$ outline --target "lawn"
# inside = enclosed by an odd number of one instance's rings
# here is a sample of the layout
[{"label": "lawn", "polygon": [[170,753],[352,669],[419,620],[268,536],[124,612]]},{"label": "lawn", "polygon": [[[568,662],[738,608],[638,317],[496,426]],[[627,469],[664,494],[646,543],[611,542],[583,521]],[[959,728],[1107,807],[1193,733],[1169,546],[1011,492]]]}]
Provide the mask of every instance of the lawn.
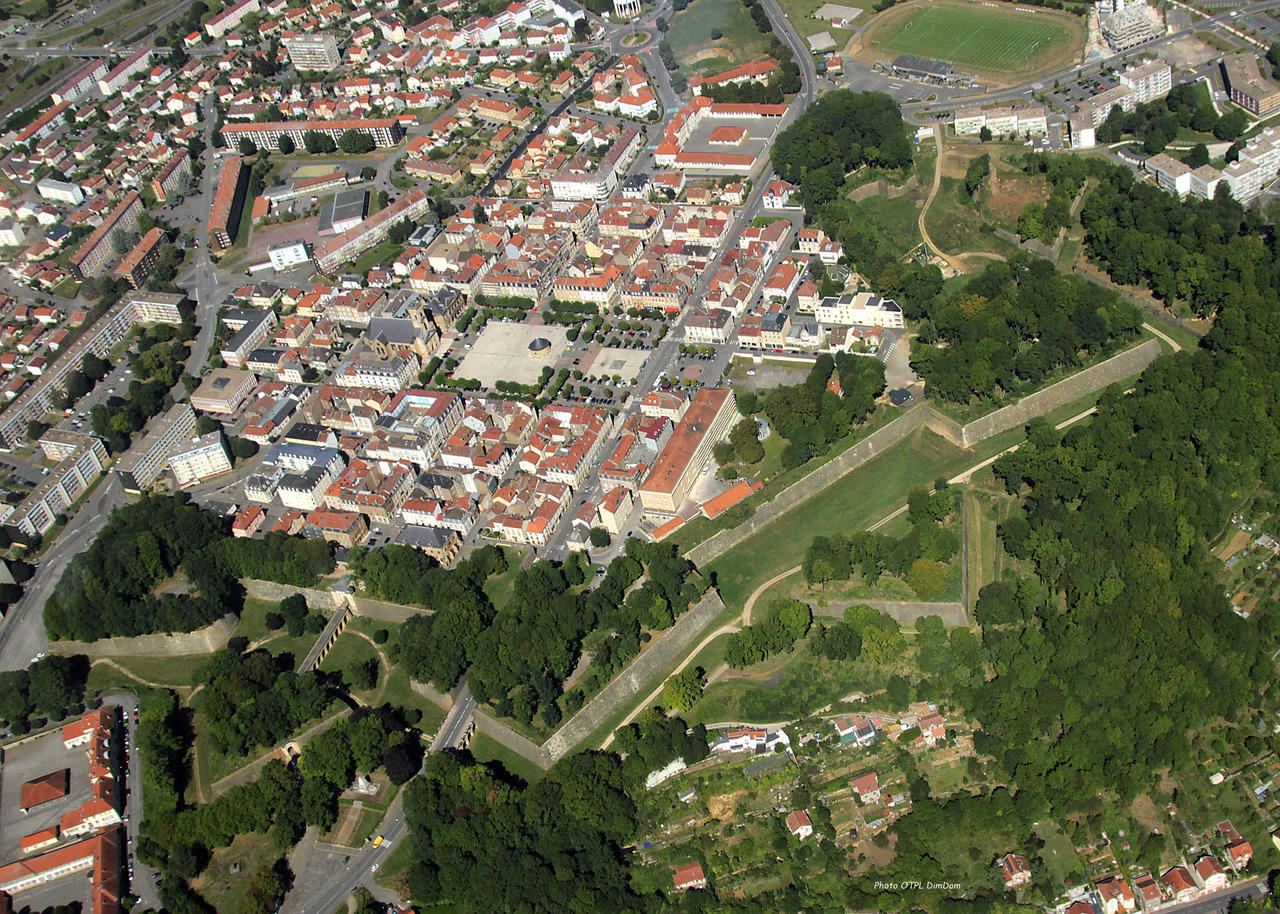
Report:
[{"label": "lawn", "polygon": [[[814,12],[824,4],[826,0],[780,0],[779,4],[800,36],[804,39],[823,31],[829,32],[836,43],[835,51],[843,49],[852,33],[846,29],[836,28],[831,22],[814,18]],[[865,9],[863,13],[857,17],[857,22],[865,21],[867,17],[866,5],[852,4],[843,4]]]},{"label": "lawn", "polygon": [[723,67],[767,58],[769,36],[762,34],[740,0],[692,0],[685,9],[676,13],[667,36],[680,67],[688,73],[715,72]]},{"label": "lawn", "polygon": [[974,4],[961,2],[938,2],[887,11],[870,24],[864,36],[864,46],[883,57],[904,54],[947,61],[964,71],[1014,76],[1027,74],[1065,62],[1077,52],[1084,40],[1084,24],[1067,14],[1028,11],[1003,5]]},{"label": "lawn", "polygon": [[404,245],[389,241],[384,241],[359,257],[353,265],[352,271],[359,274],[363,274],[380,265],[388,264],[400,255],[404,249]]},{"label": "lawn", "polygon": [[920,243],[918,224],[919,204],[910,193],[898,197],[874,196],[851,205],[855,213],[855,220],[871,227],[887,238],[904,253]]},{"label": "lawn", "polygon": [[196,682],[202,666],[211,657],[209,653],[166,656],[115,657],[112,662],[138,678],[160,687],[181,688],[193,686]]},{"label": "lawn", "polygon": [[[222,914],[236,914],[244,910],[245,897],[253,874],[260,867],[272,865],[276,858],[266,834],[252,833],[236,837],[230,846],[214,851],[212,860],[205,871],[191,884],[214,909]],[[232,873],[231,868],[238,863],[238,872]]]},{"label": "lawn", "polygon": [[496,608],[501,608],[509,602],[514,592],[514,581],[520,569],[520,564],[524,556],[524,552],[508,547],[500,547],[504,553],[508,564],[507,570],[499,575],[491,576],[485,580],[482,587]]},{"label": "lawn", "polygon": [[1040,853],[1056,885],[1064,885],[1075,880],[1076,875],[1083,872],[1080,860],[1070,840],[1058,825],[1052,821],[1047,820],[1036,823],[1035,831],[1046,844]]},{"label": "lawn", "polygon": [[921,430],[849,473],[811,499],[805,501],[711,563],[709,569],[715,573],[717,586],[725,603],[739,609],[758,583],[802,562],[804,550],[815,535],[845,533],[865,528],[903,503],[911,486],[929,484],[942,475],[951,475],[1006,445],[989,450],[981,445],[969,452],[926,430]]},{"label": "lawn", "polygon": [[767,723],[807,716],[855,691],[870,693],[883,688],[893,669],[864,662],[831,661],[810,652],[806,642],[791,651],[774,657],[730,678],[722,678],[708,687],[700,701],[685,716],[691,723],[704,722],[742,721]]},{"label": "lawn", "polygon": [[484,733],[477,732],[471,740],[469,748],[473,756],[479,761],[493,761],[501,763],[507,771],[528,782],[536,781],[545,775],[545,771],[519,754],[509,749]]}]

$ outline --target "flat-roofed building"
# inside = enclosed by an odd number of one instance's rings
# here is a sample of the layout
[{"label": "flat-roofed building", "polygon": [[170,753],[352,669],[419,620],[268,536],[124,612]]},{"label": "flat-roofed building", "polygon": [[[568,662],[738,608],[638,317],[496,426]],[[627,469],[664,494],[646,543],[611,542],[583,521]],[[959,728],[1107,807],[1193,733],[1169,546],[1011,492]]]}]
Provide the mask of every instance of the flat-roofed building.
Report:
[{"label": "flat-roofed building", "polygon": [[395,118],[371,119],[304,120],[298,121],[224,124],[222,131],[224,140],[234,147],[242,137],[250,139],[260,148],[277,148],[280,136],[289,135],[298,147],[304,146],[304,134],[312,130],[337,141],[349,130],[368,133],[377,147],[396,146],[405,135],[404,126]]},{"label": "flat-roofed building", "polygon": [[1256,116],[1264,116],[1280,106],[1280,85],[1262,75],[1259,69],[1257,58],[1250,52],[1241,52],[1223,58],[1222,70],[1233,102]]},{"label": "flat-roofed building", "polygon": [[1192,189],[1192,169],[1182,162],[1165,153],[1159,153],[1145,160],[1144,169],[1155,177],[1158,185],[1162,190],[1185,197]]},{"label": "flat-roofed building", "polygon": [[221,431],[215,430],[204,435],[193,438],[174,447],[169,456],[169,465],[179,486],[183,487],[201,482],[228,472],[232,469],[232,462]]},{"label": "flat-roofed building", "polygon": [[181,306],[188,301],[185,295],[178,293],[168,293],[144,291],[136,291],[127,294],[124,300],[133,305],[135,321],[146,323],[166,323],[177,324],[182,322]]},{"label": "flat-roofed building", "polygon": [[15,526],[28,536],[41,536],[56,524],[57,518],[71,506],[103,471],[108,458],[105,446],[100,439],[84,435],[84,440],[56,465],[36,488],[17,506],[7,522]]},{"label": "flat-roofed building", "polygon": [[363,187],[350,190],[340,191],[326,202],[320,214],[318,230],[321,235],[340,234],[358,226],[366,216],[368,192]]},{"label": "flat-roofed building", "polygon": [[125,299],[113,307],[97,321],[88,327],[68,350],[49,367],[0,415],[0,444],[11,447],[24,438],[29,420],[41,418],[53,408],[54,396],[63,389],[67,377],[71,371],[80,367],[87,353],[103,356],[122,339],[136,321],[134,305]]},{"label": "flat-roofed building", "polygon": [[85,199],[83,191],[79,185],[50,178],[44,178],[36,182],[36,190],[43,199],[64,203],[74,206],[80,205]]},{"label": "flat-roofed building", "polygon": [[229,415],[234,414],[257,383],[257,379],[253,372],[240,369],[222,368],[210,372],[201,384],[192,394],[190,399],[191,407],[202,412],[219,415]]},{"label": "flat-roofed building", "polygon": [[392,225],[403,220],[415,221],[430,210],[430,198],[420,190],[413,190],[397,201],[366,219],[358,226],[331,238],[314,253],[314,260],[318,269],[323,272],[329,272],[380,243],[386,238]]},{"label": "flat-roofed building", "polygon": [[645,517],[668,518],[677,514],[710,456],[714,444],[726,435],[734,417],[734,396],[730,390],[721,388],[705,388],[697,393],[638,491]]},{"label": "flat-roofed building", "polygon": [[119,475],[126,491],[139,492],[153,484],[163,471],[174,448],[194,435],[196,423],[196,414],[188,403],[178,403],[173,406],[161,417],[153,422],[146,434],[132,445],[115,466],[115,470]]},{"label": "flat-roofed building", "polygon": [[1138,103],[1143,104],[1163,98],[1168,94],[1172,87],[1171,76],[1171,67],[1163,61],[1158,59],[1125,68],[1119,75],[1120,84],[1132,90]]},{"label": "flat-roofed building", "polygon": [[336,39],[332,34],[324,33],[317,34],[293,35],[284,38],[281,42],[286,49],[291,63],[295,68],[305,70],[327,70],[337,66],[341,60]]}]

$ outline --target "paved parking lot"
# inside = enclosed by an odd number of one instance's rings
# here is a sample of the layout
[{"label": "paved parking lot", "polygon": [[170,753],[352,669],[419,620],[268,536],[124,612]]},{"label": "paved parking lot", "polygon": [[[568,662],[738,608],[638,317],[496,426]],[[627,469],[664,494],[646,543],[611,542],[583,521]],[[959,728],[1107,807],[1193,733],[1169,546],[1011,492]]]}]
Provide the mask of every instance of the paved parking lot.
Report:
[{"label": "paved parking lot", "polygon": [[[56,729],[28,742],[5,748],[0,769],[0,860],[7,863],[23,858],[19,842],[25,836],[57,824],[61,815],[82,805],[90,796],[88,760],[83,749],[68,750],[64,748],[60,730]],[[40,805],[25,813],[19,810],[21,785],[25,782],[65,768],[70,768],[70,790],[67,796]]]}]

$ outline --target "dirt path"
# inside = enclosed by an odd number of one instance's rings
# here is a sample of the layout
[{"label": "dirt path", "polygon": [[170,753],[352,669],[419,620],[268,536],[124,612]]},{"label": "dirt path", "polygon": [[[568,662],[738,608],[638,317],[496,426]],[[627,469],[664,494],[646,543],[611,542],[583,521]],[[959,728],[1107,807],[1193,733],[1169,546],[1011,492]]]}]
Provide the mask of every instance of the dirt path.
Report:
[{"label": "dirt path", "polygon": [[[718,637],[739,631],[741,626],[735,623],[730,623],[710,633],[694,648],[671,674],[673,676],[683,671],[703,649]],[[620,722],[615,730],[632,722],[644,709],[649,707],[659,699],[666,680],[655,689]],[[708,685],[723,674],[727,670],[727,666],[722,664],[706,678]],[[607,749],[613,742],[614,734],[610,733],[602,745],[601,749]],[[773,580],[780,580],[784,575]]]},{"label": "dirt path", "polygon": [[934,129],[934,137],[936,152],[934,175],[929,193],[921,208],[917,221],[920,236],[929,249],[933,251],[945,261],[950,268],[960,273],[966,272],[963,262],[953,258],[941,250],[928,233],[926,222],[927,213],[940,188],[945,152],[942,139],[942,131],[940,127]]},{"label": "dirt path", "polygon": [[1181,351],[1183,349],[1182,345],[1166,334],[1149,323],[1143,323],[1143,328],[1147,330],[1172,347],[1175,352]]},{"label": "dirt path", "polygon": [[972,251],[953,255],[945,252],[930,236],[927,227],[927,214],[940,188],[944,161],[946,154],[942,138],[942,130],[939,126],[934,133],[935,146],[937,151],[933,181],[928,195],[922,206],[917,220],[919,233],[927,246],[947,263],[949,267],[959,273],[967,273],[970,268],[966,262],[970,258],[984,258],[1002,261],[1007,260],[1004,254],[988,251]]}]

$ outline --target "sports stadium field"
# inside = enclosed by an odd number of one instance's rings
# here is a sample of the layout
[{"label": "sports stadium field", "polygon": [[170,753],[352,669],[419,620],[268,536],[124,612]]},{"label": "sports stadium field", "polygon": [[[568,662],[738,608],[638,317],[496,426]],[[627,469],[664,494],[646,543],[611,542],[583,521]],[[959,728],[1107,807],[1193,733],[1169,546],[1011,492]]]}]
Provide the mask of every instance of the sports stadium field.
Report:
[{"label": "sports stadium field", "polygon": [[1067,14],[1023,11],[1004,3],[931,2],[927,4],[910,4],[889,9],[869,25],[863,40],[864,48],[882,58],[904,54],[947,61],[961,71],[994,76],[1023,76],[1064,64],[1080,51],[1084,38],[1084,23]]}]

